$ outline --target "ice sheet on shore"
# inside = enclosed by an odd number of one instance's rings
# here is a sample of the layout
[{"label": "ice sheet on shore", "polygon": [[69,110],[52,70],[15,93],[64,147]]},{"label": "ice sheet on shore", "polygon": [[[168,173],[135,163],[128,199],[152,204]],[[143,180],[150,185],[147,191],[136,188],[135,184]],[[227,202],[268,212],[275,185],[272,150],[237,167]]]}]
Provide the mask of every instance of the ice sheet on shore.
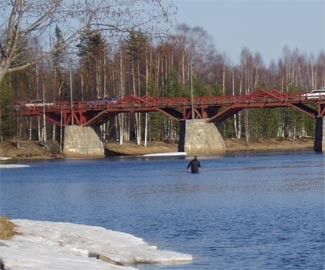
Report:
[{"label": "ice sheet on shore", "polygon": [[156,246],[151,246],[142,239],[129,234],[104,229],[106,228],[67,223],[47,222],[42,221],[22,220],[11,220],[16,224],[19,235],[15,236],[10,240],[0,240],[0,258],[2,258],[6,266],[11,270],[39,270],[43,269],[60,270],[73,270],[88,269],[97,270],[126,269],[130,270],[136,268],[129,266],[123,266],[115,265],[99,260],[94,257],[89,257],[90,254],[97,254],[112,259],[113,261],[128,265],[140,263],[162,263],[167,264],[191,262],[193,256],[170,251],[158,250]]}]

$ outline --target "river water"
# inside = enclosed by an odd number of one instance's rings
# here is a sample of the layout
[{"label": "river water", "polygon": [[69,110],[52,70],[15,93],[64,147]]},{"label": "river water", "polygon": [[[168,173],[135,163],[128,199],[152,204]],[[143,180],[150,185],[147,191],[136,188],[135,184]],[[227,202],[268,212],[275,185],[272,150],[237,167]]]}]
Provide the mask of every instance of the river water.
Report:
[{"label": "river water", "polygon": [[199,174],[190,174],[186,169],[188,159],[109,158],[97,160],[68,160],[20,162],[31,166],[26,168],[0,169],[0,215],[6,215],[12,218],[24,218],[37,220],[62,221],[100,226],[133,234],[160,248],[192,254],[194,259],[192,264],[167,266],[136,266],[140,269],[181,269],[185,270],[223,269],[227,270],[296,269],[325,269],[325,206],[324,201],[325,155],[316,154],[312,151],[237,153],[207,158],[199,157],[203,168]]}]

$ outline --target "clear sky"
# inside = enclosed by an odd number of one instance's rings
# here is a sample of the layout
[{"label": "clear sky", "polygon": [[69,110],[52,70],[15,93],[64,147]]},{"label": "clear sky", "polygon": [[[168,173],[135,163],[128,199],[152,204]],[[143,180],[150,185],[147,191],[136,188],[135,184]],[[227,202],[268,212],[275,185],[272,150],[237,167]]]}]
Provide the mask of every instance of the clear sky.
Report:
[{"label": "clear sky", "polygon": [[325,0],[173,0],[174,4],[178,7],[177,18],[177,23],[185,23],[192,27],[201,26],[213,37],[216,47],[219,52],[226,52],[232,62],[238,63],[240,57],[240,53],[243,47],[246,47],[253,52],[259,52],[267,65],[272,59],[277,60],[282,54],[285,45],[292,49],[298,48],[300,52],[309,54],[313,52],[316,57],[322,49],[325,49]]}]

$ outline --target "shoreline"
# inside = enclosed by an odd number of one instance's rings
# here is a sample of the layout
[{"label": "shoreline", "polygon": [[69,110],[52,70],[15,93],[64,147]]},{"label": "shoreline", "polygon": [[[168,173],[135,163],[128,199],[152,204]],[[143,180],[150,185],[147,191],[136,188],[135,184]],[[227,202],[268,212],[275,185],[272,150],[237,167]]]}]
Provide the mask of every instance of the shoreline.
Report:
[{"label": "shoreline", "polygon": [[[50,141],[45,144],[35,141],[21,141],[18,148],[15,143],[6,142],[0,143],[0,161],[6,162],[11,161],[28,160],[63,159],[66,157],[59,151],[59,146],[57,142]],[[244,139],[225,139],[225,153],[232,152],[255,151],[268,151],[313,149],[313,139],[309,138],[303,138],[293,139],[262,139],[258,141],[252,141],[248,145]],[[178,143],[169,143],[158,141],[149,142],[147,146],[142,145],[138,145],[134,142],[126,142],[122,145],[115,142],[110,142],[105,145],[106,156],[139,156],[148,154],[174,152],[178,152]]]},{"label": "shoreline", "polygon": [[[225,153],[233,152],[256,151],[256,152],[263,151],[295,150],[313,149],[313,145],[314,143],[313,139],[307,138],[302,138],[298,139],[266,139],[253,142],[246,144],[246,141],[243,139],[225,139]],[[137,145],[133,142],[127,142],[122,145],[114,142],[107,145],[108,152],[113,156],[123,155],[125,156],[142,155],[155,153],[174,152],[178,152],[178,144],[174,143],[152,142],[146,147],[142,145]]]}]

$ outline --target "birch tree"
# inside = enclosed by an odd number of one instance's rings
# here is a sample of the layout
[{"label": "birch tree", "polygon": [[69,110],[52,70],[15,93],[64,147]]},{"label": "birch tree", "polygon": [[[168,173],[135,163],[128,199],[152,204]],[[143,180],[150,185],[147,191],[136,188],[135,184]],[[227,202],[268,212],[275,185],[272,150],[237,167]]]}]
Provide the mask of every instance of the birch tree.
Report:
[{"label": "birch tree", "polygon": [[325,87],[325,50],[323,50],[319,55],[319,56],[317,60],[317,71],[318,77],[317,75],[318,80],[317,82],[317,86],[321,87]]},{"label": "birch tree", "polygon": [[[26,68],[53,54],[57,50],[61,50],[70,46],[77,40],[80,34],[85,28],[97,29],[104,32],[110,36],[122,35],[128,32],[129,28],[141,28],[143,32],[159,33],[159,29],[167,23],[173,9],[172,4],[166,4],[161,0],[108,0],[104,1],[96,0],[92,1],[78,0],[71,1],[67,0],[54,0],[50,1],[42,0],[2,0],[0,4],[0,83],[5,74]],[[39,54],[35,54],[27,45],[24,50],[16,50],[21,46],[22,42],[28,41],[33,35],[43,41],[42,47],[43,51]],[[59,23],[65,41],[60,48],[52,48],[50,37],[54,31],[55,25]]]},{"label": "birch tree", "polygon": [[[252,84],[253,64],[253,57],[251,51],[247,48],[243,48],[241,54],[241,67],[242,77],[244,89],[244,94],[247,95],[251,93],[252,89]],[[250,131],[249,118],[249,114],[248,110],[244,110],[243,114],[244,120],[245,134],[246,144],[248,144],[250,139]]]}]

